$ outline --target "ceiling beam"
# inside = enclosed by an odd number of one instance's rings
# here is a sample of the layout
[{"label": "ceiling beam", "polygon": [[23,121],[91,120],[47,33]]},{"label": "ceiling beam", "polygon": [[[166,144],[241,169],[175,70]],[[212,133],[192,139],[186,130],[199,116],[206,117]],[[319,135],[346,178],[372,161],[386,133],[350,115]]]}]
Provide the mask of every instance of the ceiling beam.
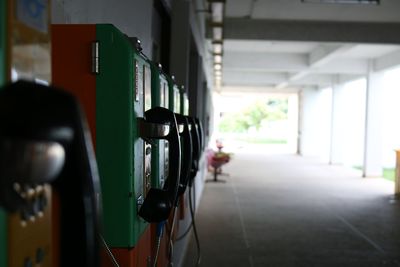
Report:
[{"label": "ceiling beam", "polygon": [[223,62],[224,69],[235,70],[262,71],[266,71],[273,70],[277,71],[296,72],[303,69],[308,66],[308,60],[305,54],[272,53],[263,53],[241,52],[234,52],[226,51],[224,55]]},{"label": "ceiling beam", "polygon": [[[277,89],[281,89],[296,81],[305,77],[315,70],[315,69],[320,68],[327,64],[328,62],[332,62],[336,57],[354,47],[354,45],[329,44],[322,44],[317,47],[312,51],[308,55],[308,66],[302,70],[294,74],[290,75],[287,80],[277,85]],[[339,61],[342,62],[342,60]]]},{"label": "ceiling beam", "polygon": [[259,86],[266,85],[276,84],[286,80],[288,76],[284,73],[257,72],[240,71],[224,70],[223,72],[224,85],[255,85]]},{"label": "ceiling beam", "polygon": [[347,51],[356,45],[329,44],[322,44],[324,45],[320,45],[309,54],[309,66],[312,67],[316,67],[321,66],[330,61],[342,53]]},{"label": "ceiling beam", "polygon": [[353,22],[340,22],[293,20],[277,20],[259,19],[237,18],[226,18],[224,24],[224,39],[234,39],[259,40],[304,41],[333,42],[377,43],[384,44],[400,44],[400,23]]},{"label": "ceiling beam", "polygon": [[285,90],[284,91],[278,90],[272,86],[223,86],[221,89],[221,94],[228,93],[242,93],[240,94],[247,93],[258,93],[256,94],[263,93],[269,93],[267,94],[275,93],[279,94],[284,93],[296,93],[298,92],[300,88],[295,87],[285,88]]},{"label": "ceiling beam", "polygon": [[399,66],[400,66],[400,50],[399,50],[383,56],[377,59],[375,59],[373,64],[374,66],[374,71],[381,71],[387,69],[393,68]]}]

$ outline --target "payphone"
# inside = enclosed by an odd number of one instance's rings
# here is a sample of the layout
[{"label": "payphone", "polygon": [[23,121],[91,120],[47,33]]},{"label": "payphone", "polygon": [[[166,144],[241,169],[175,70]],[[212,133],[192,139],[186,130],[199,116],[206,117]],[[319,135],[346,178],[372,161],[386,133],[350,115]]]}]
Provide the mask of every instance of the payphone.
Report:
[{"label": "payphone", "polygon": [[[180,177],[178,195],[179,196],[184,192],[186,187],[190,169],[192,150],[191,136],[190,136],[187,118],[177,113],[175,113],[176,120],[178,125],[181,144],[181,154],[182,160],[180,171]],[[172,79],[162,71],[161,66],[151,62],[152,66],[152,106],[156,107],[160,106],[169,108],[170,98],[170,93],[168,80]],[[174,215],[171,215],[167,227],[170,230],[168,234],[162,234],[162,229],[156,229],[164,226],[152,226],[152,238],[155,256],[154,254],[153,258],[156,262],[157,266],[166,266],[168,255],[168,243],[173,225],[173,219]],[[168,151],[168,142],[159,142],[153,149],[153,156],[158,160],[154,160],[156,169],[153,174],[155,185],[162,186],[163,177],[167,177],[168,159],[166,151]],[[178,203],[176,201],[174,205],[175,207]],[[160,160],[164,157],[164,161]]]},{"label": "payphone", "polygon": [[[167,177],[169,170],[168,171],[169,161],[168,155],[169,149],[169,143],[164,140],[160,140],[154,142],[152,157],[152,170],[153,184],[157,187],[161,188],[164,184],[164,182]],[[166,75],[162,72],[161,65],[155,64],[157,63],[150,62],[152,71],[151,99],[151,103],[152,107],[160,107],[169,108],[169,100],[168,79]]]},{"label": "payphone", "polygon": [[[180,142],[174,113],[162,107],[152,109],[151,84],[152,70],[148,61],[141,52],[140,43],[136,40],[129,38],[111,24],[98,24],[96,25],[53,25],[52,44],[53,82],[57,85],[67,88],[82,101],[85,110],[89,115],[89,124],[92,131],[99,169],[103,200],[103,216],[105,239],[121,265],[126,266],[145,265],[150,258],[150,232],[147,223],[165,220],[169,214],[178,189],[180,162]],[[160,140],[167,140],[169,144],[168,151],[168,179],[164,179],[162,187],[153,184],[151,180],[152,164],[151,149]]]},{"label": "payphone", "polygon": [[169,105],[169,109],[176,113],[180,113],[181,111],[180,105],[181,105],[180,95],[180,91],[178,86],[175,82],[175,81],[174,77],[173,77],[169,79],[169,99],[170,97]]},{"label": "payphone", "polygon": [[182,87],[180,89],[180,113],[187,116],[189,115],[189,102],[187,92],[186,94],[185,89],[186,88]]},{"label": "payphone", "polygon": [[0,250],[4,254],[0,266],[99,266],[99,229],[98,216],[102,203],[96,198],[100,192],[97,174],[97,168],[86,123],[77,102],[71,95],[54,88],[29,82],[20,81],[6,86],[0,93],[0,119],[2,123],[0,130],[0,206],[2,210],[2,227],[7,229],[7,245]]}]

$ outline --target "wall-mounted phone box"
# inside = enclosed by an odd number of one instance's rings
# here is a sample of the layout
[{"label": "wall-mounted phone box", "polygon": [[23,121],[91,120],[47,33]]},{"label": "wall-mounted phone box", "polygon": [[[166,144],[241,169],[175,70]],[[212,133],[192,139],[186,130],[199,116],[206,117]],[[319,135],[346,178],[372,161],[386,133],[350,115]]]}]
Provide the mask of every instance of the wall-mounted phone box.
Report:
[{"label": "wall-mounted phone box", "polygon": [[150,186],[150,173],[146,166],[150,166],[150,158],[143,139],[139,138],[137,123],[137,118],[143,117],[145,106],[145,91],[149,92],[151,84],[151,72],[149,64],[134,47],[129,39],[113,25],[107,24],[97,25],[54,25],[52,29],[52,46],[53,80],[54,84],[72,91],[81,101],[86,112],[93,137],[101,182],[103,202],[103,219],[105,240],[110,247],[129,248],[136,244],[148,225],[137,213],[141,202]]},{"label": "wall-mounted phone box", "polygon": [[173,79],[169,79],[169,100],[170,98],[169,105],[169,109],[174,112],[176,113],[180,113],[181,112],[180,103],[180,95],[179,88]]},{"label": "wall-mounted phone box", "polygon": [[[168,141],[164,140],[153,140],[156,145],[152,147],[152,183],[154,187],[159,188],[163,188],[165,180],[168,178],[169,169],[168,171],[169,161],[169,145]],[[162,72],[161,67],[157,64],[151,61],[152,75],[151,98],[152,108],[156,107],[160,107],[169,108],[169,96],[168,79],[166,75]]]},{"label": "wall-mounted phone box", "polygon": [[180,93],[180,102],[181,104],[180,109],[180,113],[187,116],[189,115],[189,103],[188,96],[184,89],[185,88],[181,88]]}]

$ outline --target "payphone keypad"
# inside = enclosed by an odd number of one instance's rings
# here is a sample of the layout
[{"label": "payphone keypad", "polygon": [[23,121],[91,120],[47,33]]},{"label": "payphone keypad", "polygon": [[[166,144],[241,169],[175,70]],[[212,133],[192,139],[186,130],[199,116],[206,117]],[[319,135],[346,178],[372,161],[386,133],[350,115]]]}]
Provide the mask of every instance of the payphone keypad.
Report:
[{"label": "payphone keypad", "polygon": [[8,216],[8,230],[9,266],[52,266],[52,235],[51,212],[51,199],[52,193],[51,186],[47,184],[33,185],[23,185],[16,183],[13,185],[15,192],[23,199],[23,204],[19,210],[13,213]]}]

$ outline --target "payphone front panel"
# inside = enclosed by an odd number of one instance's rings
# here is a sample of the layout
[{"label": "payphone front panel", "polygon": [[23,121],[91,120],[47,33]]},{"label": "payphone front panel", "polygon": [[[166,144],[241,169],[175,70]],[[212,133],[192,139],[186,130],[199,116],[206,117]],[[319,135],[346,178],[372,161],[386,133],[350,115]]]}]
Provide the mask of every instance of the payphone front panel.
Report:
[{"label": "payphone front panel", "polygon": [[96,78],[96,152],[101,178],[101,183],[103,190],[103,206],[105,238],[111,247],[133,247],[148,225],[137,213],[150,185],[150,167],[149,146],[139,136],[137,124],[137,118],[143,117],[145,106],[145,90],[151,83],[150,67],[144,59],[134,48],[126,36],[113,26],[104,24],[96,26],[96,38],[99,43],[99,73]]},{"label": "payphone front panel", "polygon": [[189,115],[189,102],[187,93],[185,92],[183,88],[182,87],[180,96],[181,108],[180,113],[187,116]]},{"label": "payphone front panel", "polygon": [[178,86],[176,85],[174,85],[173,88],[173,90],[169,92],[172,92],[171,99],[173,96],[173,106],[172,108],[175,113],[179,113],[181,112],[181,108],[180,91]]},{"label": "payphone front panel", "polygon": [[176,85],[174,80],[173,79],[169,79],[169,109],[174,112],[176,113],[180,113],[181,112],[180,107],[180,96],[179,87]]},{"label": "payphone front panel", "polygon": [[[165,182],[168,177],[169,169],[169,144],[167,140],[154,140],[155,145],[153,148],[153,167],[152,182],[154,187],[159,188],[163,188]],[[151,97],[152,101],[152,107],[161,107],[168,108],[169,98],[168,81],[166,76],[162,72],[159,65],[152,63],[152,93]]]}]

